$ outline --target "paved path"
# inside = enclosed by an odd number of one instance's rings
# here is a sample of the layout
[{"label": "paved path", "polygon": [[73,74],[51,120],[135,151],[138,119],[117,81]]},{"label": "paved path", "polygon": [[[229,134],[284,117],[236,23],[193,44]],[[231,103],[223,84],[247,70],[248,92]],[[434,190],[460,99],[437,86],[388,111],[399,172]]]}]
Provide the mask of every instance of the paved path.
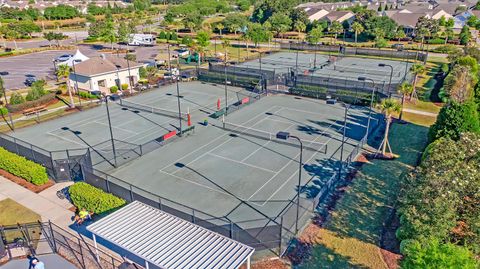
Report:
[{"label": "paved path", "polygon": [[405,109],[402,111],[406,112],[416,114],[428,116],[435,117],[437,117],[437,114],[435,113],[428,112],[417,110],[409,109]]},{"label": "paved path", "polygon": [[56,195],[56,191],[65,187],[72,183],[64,183],[56,184],[48,189],[39,194],[37,194],[27,189],[22,187],[3,177],[0,177],[0,199],[9,198],[39,214],[42,218],[42,221],[46,221],[50,220],[62,228],[67,230],[71,230],[68,226],[72,224],[72,218],[75,214],[67,209],[73,206],[64,200],[60,200]]},{"label": "paved path", "polygon": [[[38,256],[39,260],[40,260],[45,263],[45,268],[48,269],[77,269],[77,267],[72,264],[61,257],[57,255],[53,254],[50,254],[46,255],[42,255]],[[4,265],[0,266],[0,269],[19,269],[28,268],[29,261],[26,259],[21,259],[19,260],[13,260]]]}]

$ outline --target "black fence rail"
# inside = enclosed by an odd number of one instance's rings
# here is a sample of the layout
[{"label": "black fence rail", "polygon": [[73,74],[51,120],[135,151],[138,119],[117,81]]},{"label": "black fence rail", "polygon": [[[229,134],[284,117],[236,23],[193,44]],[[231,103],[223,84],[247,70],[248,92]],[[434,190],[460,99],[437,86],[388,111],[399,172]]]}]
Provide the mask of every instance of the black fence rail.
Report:
[{"label": "black fence rail", "polygon": [[[124,263],[118,256],[108,252],[102,248],[93,246],[88,240],[80,236],[73,234],[50,222],[36,222],[5,226],[0,226],[0,245],[4,245],[6,250],[4,257],[0,256],[1,261],[7,262],[12,259],[11,250],[19,247],[28,249],[30,255],[38,256],[48,254],[56,254],[67,260],[78,268],[87,269],[117,269]],[[137,265],[137,269],[142,267]]]},{"label": "black fence rail", "polygon": [[373,56],[389,58],[396,59],[413,60],[426,61],[429,53],[414,51],[400,51],[392,49],[361,48],[350,47],[342,46],[317,45],[302,43],[281,43],[280,46],[281,49],[299,50],[305,50],[326,52],[335,53],[341,54],[347,56]]}]

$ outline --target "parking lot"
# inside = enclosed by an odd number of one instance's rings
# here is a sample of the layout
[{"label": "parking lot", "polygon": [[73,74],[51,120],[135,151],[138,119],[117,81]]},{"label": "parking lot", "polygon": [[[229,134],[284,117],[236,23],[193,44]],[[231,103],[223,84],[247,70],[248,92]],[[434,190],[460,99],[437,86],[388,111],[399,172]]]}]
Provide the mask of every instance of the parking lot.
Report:
[{"label": "parking lot", "polygon": [[[74,50],[70,51],[60,50],[55,51],[47,51],[22,55],[11,57],[0,58],[0,72],[8,72],[9,74],[2,77],[5,83],[5,88],[8,90],[13,90],[20,89],[25,87],[24,83],[26,76],[30,74],[34,75],[39,79],[44,79],[51,80],[55,79],[53,59],[64,54],[75,54]],[[161,45],[150,47],[134,47],[137,61],[142,62],[153,59],[155,58],[157,54],[163,46]],[[101,54],[100,50],[104,48],[110,48],[110,45],[79,45],[78,48],[83,54],[89,57],[98,56]]]}]

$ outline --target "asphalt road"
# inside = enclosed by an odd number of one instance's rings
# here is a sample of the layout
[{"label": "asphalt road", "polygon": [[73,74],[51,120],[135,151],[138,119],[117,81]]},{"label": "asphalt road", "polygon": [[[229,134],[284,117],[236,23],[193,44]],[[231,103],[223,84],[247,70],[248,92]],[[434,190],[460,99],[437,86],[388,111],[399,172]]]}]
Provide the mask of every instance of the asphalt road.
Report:
[{"label": "asphalt road", "polygon": [[[25,87],[24,82],[27,74],[34,74],[37,78],[51,80],[55,78],[53,60],[58,56],[69,53],[73,54],[76,51],[65,51],[47,51],[11,57],[0,58],[0,71],[5,71],[9,72],[9,75],[3,76],[6,90],[13,90],[20,89]],[[152,47],[134,47],[137,61],[142,62],[149,60],[154,59],[161,49],[159,45]],[[110,44],[105,44],[103,45],[79,45],[78,48],[84,54],[89,57],[99,56],[101,54],[100,50],[105,47],[109,48]],[[24,45],[38,47],[46,42],[48,46],[48,41],[42,40],[38,40],[34,41],[21,43]]]}]

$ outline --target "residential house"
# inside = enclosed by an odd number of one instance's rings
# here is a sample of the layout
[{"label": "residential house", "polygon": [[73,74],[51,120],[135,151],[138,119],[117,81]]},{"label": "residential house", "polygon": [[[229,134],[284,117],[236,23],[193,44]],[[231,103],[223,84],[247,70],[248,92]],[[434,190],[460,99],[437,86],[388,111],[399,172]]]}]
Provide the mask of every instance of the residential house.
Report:
[{"label": "residential house", "polygon": [[326,16],[329,12],[326,10],[325,9],[311,8],[307,7],[309,8],[305,8],[304,10],[306,13],[310,22],[318,21],[319,20]]},{"label": "residential house", "polygon": [[474,17],[480,18],[480,10],[468,10],[459,14],[454,17],[454,25],[453,29],[457,30],[461,30],[466,24],[468,20],[471,16],[476,16]]},{"label": "residential house", "polygon": [[79,90],[90,91],[100,91],[107,94],[110,93],[110,87],[115,86],[121,86],[121,84],[130,84],[128,83],[136,84],[140,77],[139,72],[139,68],[145,65],[132,61],[128,61],[120,57],[102,55],[98,57],[93,57],[87,60],[77,64],[75,64],[75,72],[72,72],[69,77],[71,85],[78,84]]},{"label": "residential house", "polygon": [[388,16],[400,26],[402,26],[404,30],[407,35],[412,34],[414,33],[418,20],[422,17],[428,17],[426,18],[430,17],[424,13],[404,13],[399,12],[395,13],[390,16]]},{"label": "residential house", "polygon": [[349,25],[352,23],[355,18],[355,14],[353,12],[349,11],[333,11],[329,13],[324,17],[320,20],[325,20],[330,24],[334,22],[338,22],[342,24],[347,21]]}]

